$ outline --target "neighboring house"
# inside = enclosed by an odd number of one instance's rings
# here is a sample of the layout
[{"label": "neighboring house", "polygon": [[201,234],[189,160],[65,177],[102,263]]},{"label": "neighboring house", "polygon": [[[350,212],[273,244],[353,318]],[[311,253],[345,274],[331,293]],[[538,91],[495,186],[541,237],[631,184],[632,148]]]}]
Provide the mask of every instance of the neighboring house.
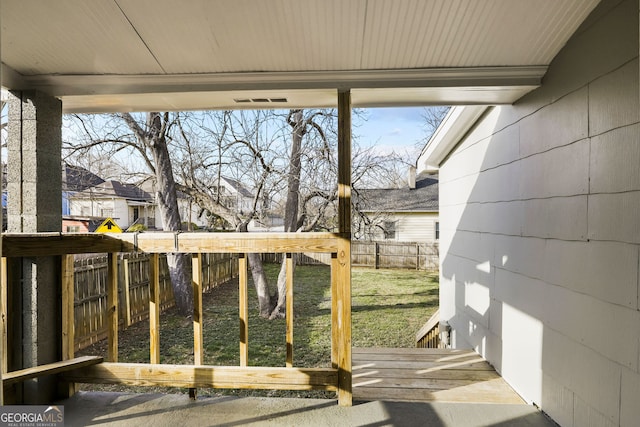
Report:
[{"label": "neighboring house", "polygon": [[485,357],[527,402],[533,402],[562,426],[636,426],[640,420],[640,267],[640,129],[638,1],[603,1],[552,61],[540,87],[511,105],[456,107],[450,111],[419,160],[419,168],[439,168],[441,241],[440,262],[440,321],[450,324],[452,344],[457,348],[472,347]]},{"label": "neighboring house", "polygon": [[[219,202],[226,207],[233,211],[241,215],[248,213],[253,207],[254,195],[238,181],[227,177],[221,177],[219,186],[214,189],[214,193],[219,197]],[[212,224],[206,212],[186,194],[178,191],[178,207],[182,223],[188,224],[190,223],[199,228],[211,228]],[[271,215],[266,215],[259,220],[253,220],[249,225],[249,231],[282,231],[282,226],[283,222],[281,218]],[[141,183],[139,187],[151,195],[155,194],[155,183],[154,179],[148,179]],[[160,228],[161,220],[159,214],[156,213],[158,228]],[[258,209],[262,207],[259,202]]]},{"label": "neighboring house", "polygon": [[227,207],[241,214],[247,213],[253,208],[254,194],[245,188],[239,181],[226,177],[221,177],[217,191],[221,203]]},{"label": "neighboring house", "polygon": [[439,240],[438,185],[438,175],[420,174],[416,177],[415,168],[409,174],[408,186],[402,188],[388,189],[368,189],[360,190],[353,196],[356,207],[366,218],[358,216],[354,219],[353,230],[354,238],[360,240],[389,240],[432,243]]},{"label": "neighboring house", "polygon": [[[218,196],[221,204],[242,216],[248,214],[253,210],[254,198],[254,194],[250,191],[237,180],[227,177],[221,177],[219,185],[216,190]],[[259,199],[256,207],[259,218],[251,220],[248,226],[248,231],[283,231],[284,227],[284,222],[283,218],[268,211],[269,207],[265,200]]]},{"label": "neighboring house", "polygon": [[156,204],[153,196],[147,192],[131,184],[124,184],[118,181],[110,180],[69,195],[70,215],[98,220],[112,217],[123,230],[134,224],[141,224],[150,229],[154,229],[161,224],[157,219]]},{"label": "neighboring house", "polygon": [[62,212],[63,216],[72,214],[71,213],[69,202],[69,197],[78,192],[84,191],[91,187],[104,183],[104,179],[82,167],[70,165],[65,163],[62,169]]},{"label": "neighboring house", "polygon": [[258,231],[267,232],[265,231],[274,232],[284,232],[284,218],[279,215],[270,213],[266,213],[259,218],[251,220],[247,228],[249,232],[254,232]]},{"label": "neighboring house", "polygon": [[[68,167],[65,175],[68,181],[63,197],[63,230],[71,232],[93,231],[107,218],[113,218],[123,230],[135,224],[141,224],[150,229],[162,229],[162,222],[155,198],[155,184],[153,179],[144,180],[140,185],[126,184],[114,180],[106,181],[83,169]],[[237,181],[226,177],[222,179],[218,190],[221,204],[241,214],[248,212],[252,208],[253,194]],[[199,206],[185,194],[178,192],[178,207],[182,223],[192,223],[199,228],[209,228],[209,219]],[[267,216],[259,221],[253,220],[249,228],[253,231],[276,231],[282,229],[282,220],[275,216]]]},{"label": "neighboring house", "polygon": [[[189,228],[189,224],[194,225],[197,229],[209,227],[209,220],[203,213],[200,207],[187,195],[178,191],[177,194],[177,200],[179,213],[184,231],[190,230]],[[150,195],[155,200],[156,189],[155,188],[155,178],[151,177],[139,183],[138,187]],[[159,210],[156,205],[155,219],[156,217],[156,229],[162,229],[162,219]]]},{"label": "neighboring house", "polygon": [[70,204],[70,199],[75,194],[87,190],[87,189],[105,182],[102,178],[82,167],[70,165],[65,163],[62,169],[62,230],[66,232],[92,232],[102,223],[102,218],[93,218],[88,216],[72,215]]}]

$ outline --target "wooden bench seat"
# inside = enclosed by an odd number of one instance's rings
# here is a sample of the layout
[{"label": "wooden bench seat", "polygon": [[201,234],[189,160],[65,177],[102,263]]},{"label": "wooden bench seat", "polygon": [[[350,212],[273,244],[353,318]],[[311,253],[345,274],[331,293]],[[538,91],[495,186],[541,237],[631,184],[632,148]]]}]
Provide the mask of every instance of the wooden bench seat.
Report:
[{"label": "wooden bench seat", "polygon": [[79,368],[98,364],[103,362],[104,358],[99,356],[82,356],[71,359],[24,369],[19,370],[2,374],[2,382],[5,386],[37,377],[56,374]]}]

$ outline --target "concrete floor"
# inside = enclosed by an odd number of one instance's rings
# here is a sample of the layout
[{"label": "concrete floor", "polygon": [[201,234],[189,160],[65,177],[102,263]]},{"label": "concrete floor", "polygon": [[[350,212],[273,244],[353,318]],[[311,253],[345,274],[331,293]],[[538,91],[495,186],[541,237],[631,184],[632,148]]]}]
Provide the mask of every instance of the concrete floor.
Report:
[{"label": "concrete floor", "polygon": [[64,406],[66,426],[169,426],[173,427],[202,426],[342,426],[425,426],[442,427],[446,426],[465,427],[485,426],[524,427],[551,427],[556,425],[534,407],[528,405],[498,404],[381,402],[355,402],[352,407],[338,407],[336,400],[281,398],[243,398],[233,397],[201,398],[192,402],[187,395],[167,394],[138,394],[95,392],[80,392],[70,399],[58,403]]}]

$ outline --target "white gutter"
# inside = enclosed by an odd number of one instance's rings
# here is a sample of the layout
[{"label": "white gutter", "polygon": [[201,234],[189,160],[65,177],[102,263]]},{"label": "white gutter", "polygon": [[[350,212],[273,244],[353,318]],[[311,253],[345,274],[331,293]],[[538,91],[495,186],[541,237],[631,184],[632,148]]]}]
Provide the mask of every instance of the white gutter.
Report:
[{"label": "white gutter", "polygon": [[437,171],[444,160],[457,145],[467,133],[489,106],[485,105],[479,105],[475,106],[460,106],[452,107],[447,114],[426,145],[418,159],[417,165],[418,173],[425,171],[432,172]]}]

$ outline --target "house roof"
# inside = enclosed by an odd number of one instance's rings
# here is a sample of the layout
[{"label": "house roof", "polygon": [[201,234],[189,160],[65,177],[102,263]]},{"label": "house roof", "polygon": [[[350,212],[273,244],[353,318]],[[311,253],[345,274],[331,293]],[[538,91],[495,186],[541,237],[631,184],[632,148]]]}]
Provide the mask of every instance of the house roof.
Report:
[{"label": "house roof", "polygon": [[360,190],[353,195],[354,203],[359,206],[359,209],[364,212],[436,212],[439,210],[438,187],[438,176],[434,175],[420,174],[416,180],[416,186],[413,190],[407,186],[402,188],[388,189],[368,189]]},{"label": "house roof", "polygon": [[102,178],[82,167],[73,165],[65,164],[63,170],[63,176],[62,180],[63,186],[63,190],[70,191],[82,191],[86,189],[100,184],[106,182]]},{"label": "house roof", "polygon": [[248,198],[253,198],[254,196],[251,192],[244,187],[240,182],[231,178],[226,177],[222,177],[222,179],[238,193],[242,196]]},{"label": "house roof", "polygon": [[154,197],[147,192],[132,184],[124,184],[118,181],[110,180],[97,185],[75,194],[73,198],[83,198],[96,197],[105,198],[114,197],[123,198],[131,201],[150,202],[154,201]]},{"label": "house roof", "polygon": [[382,106],[486,104],[511,103],[539,85],[549,63],[599,1],[595,0],[466,0],[437,1],[415,0],[282,0],[266,2],[262,0],[192,0],[187,2],[172,0],[66,0],[62,2],[45,2],[38,0],[3,0],[0,4],[2,20],[1,35],[2,86],[12,89],[37,89],[62,99],[64,112],[153,111],[223,108],[277,108],[337,106],[336,90],[351,89],[354,107]]}]

